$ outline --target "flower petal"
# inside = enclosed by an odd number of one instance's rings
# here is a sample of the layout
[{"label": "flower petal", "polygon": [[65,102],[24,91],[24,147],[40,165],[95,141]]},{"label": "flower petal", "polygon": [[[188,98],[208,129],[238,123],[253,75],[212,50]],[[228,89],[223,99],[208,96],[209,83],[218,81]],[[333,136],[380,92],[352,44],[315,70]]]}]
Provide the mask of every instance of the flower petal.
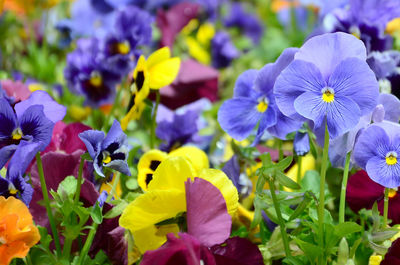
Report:
[{"label": "flower petal", "polygon": [[253,86],[256,78],[259,71],[255,69],[250,69],[240,74],[235,83],[234,92],[234,98],[239,97],[251,97],[251,95],[255,93]]},{"label": "flower petal", "polygon": [[320,71],[325,80],[326,80],[341,61],[351,57],[355,57],[364,61],[366,60],[366,49],[363,42],[350,34],[339,32],[335,33],[328,33],[314,37],[306,41],[295,56],[295,60],[303,60],[314,64]]},{"label": "flower petal", "polygon": [[119,147],[125,142],[127,137],[125,133],[122,131],[120,123],[116,120],[114,120],[113,124],[109,131],[108,131],[107,135],[104,139],[102,143],[102,149],[104,149],[110,146],[111,144],[116,143],[120,146]]},{"label": "flower petal", "polygon": [[1,138],[7,138],[11,136],[13,131],[17,125],[17,120],[13,110],[8,101],[4,98],[0,98],[0,140],[1,142]]},{"label": "flower petal", "polygon": [[379,86],[374,74],[366,62],[356,58],[349,58],[339,63],[330,77],[327,85],[335,90],[335,96],[343,96],[351,98],[359,106],[362,115],[369,114],[374,109],[377,104],[379,95]]},{"label": "flower petal", "polygon": [[204,169],[209,168],[209,161],[206,153],[202,150],[197,147],[193,146],[184,146],[170,152],[168,155],[170,157],[179,156],[184,157],[191,162],[192,167],[193,166],[197,173]]},{"label": "flower petal", "polygon": [[286,135],[290,133],[299,130],[303,123],[301,120],[299,120],[288,117],[284,115],[277,109],[277,121],[275,125],[267,129],[270,134],[280,139],[285,140],[286,139]]},{"label": "flower petal", "polygon": [[177,76],[179,72],[180,66],[180,62],[181,64],[180,58],[176,57],[174,57],[167,60],[158,63],[150,68],[149,66],[149,85],[150,89],[159,89],[165,86],[169,85],[174,81]]},{"label": "flower petal", "polygon": [[135,244],[138,248],[141,253],[145,253],[148,251],[155,250],[162,246],[167,240],[167,234],[173,233],[173,234],[177,235],[179,231],[179,228],[177,224],[168,224],[170,225],[165,225],[157,227],[154,225],[145,228],[137,231],[133,231],[132,234]]},{"label": "flower petal", "polygon": [[299,115],[298,115],[294,106],[294,102],[296,98],[305,92],[314,92],[319,93],[326,86],[326,82],[324,81],[320,72],[316,66],[308,62],[298,60],[294,60],[286,69],[284,69],[277,79],[274,86],[274,90],[276,102],[280,110],[284,115],[295,118],[305,120]]},{"label": "flower petal", "polygon": [[324,119],[327,114],[328,104],[330,103],[325,103],[322,99],[321,93],[311,92],[305,92],[295,99],[294,106],[297,112],[304,117],[313,121],[316,128],[322,127]]},{"label": "flower petal", "polygon": [[89,153],[93,160],[96,157],[98,152],[100,152],[101,148],[102,141],[103,141],[105,136],[104,132],[100,131],[92,130],[88,130],[83,132],[78,135],[80,139],[84,142]]},{"label": "flower petal", "polygon": [[220,108],[218,114],[218,121],[223,130],[227,132],[231,137],[239,141],[243,140],[248,137],[257,124],[257,122],[262,118],[262,113],[257,111],[257,107],[258,101],[241,97],[239,98],[235,98],[225,101]]},{"label": "flower petal", "polygon": [[178,214],[186,211],[186,200],[184,191],[173,189],[167,190],[153,190],[141,195],[126,207],[119,220],[120,226],[121,226],[132,231],[138,231],[147,228],[165,220],[176,217]]},{"label": "flower petal", "polygon": [[370,178],[377,183],[387,188],[396,188],[400,186],[400,164],[392,165],[387,165],[384,157],[376,157],[376,156],[369,159],[366,165],[366,170]]},{"label": "flower petal", "polygon": [[188,233],[194,236],[203,244],[208,247],[210,247],[214,245],[223,243],[230,235],[232,220],[229,214],[228,215],[226,204],[224,198],[219,190],[209,182],[200,178],[195,178],[193,183],[189,178],[186,183],[187,221]]},{"label": "flower petal", "polygon": [[0,168],[3,168],[10,158],[11,158],[18,146],[19,145],[7,145],[9,146],[4,146],[4,147],[0,149]]},{"label": "flower petal", "polygon": [[400,118],[400,100],[395,96],[391,94],[387,94],[381,93],[379,96],[378,100],[378,104],[382,104],[384,108],[385,112],[385,114],[384,119],[390,121],[398,123]]}]

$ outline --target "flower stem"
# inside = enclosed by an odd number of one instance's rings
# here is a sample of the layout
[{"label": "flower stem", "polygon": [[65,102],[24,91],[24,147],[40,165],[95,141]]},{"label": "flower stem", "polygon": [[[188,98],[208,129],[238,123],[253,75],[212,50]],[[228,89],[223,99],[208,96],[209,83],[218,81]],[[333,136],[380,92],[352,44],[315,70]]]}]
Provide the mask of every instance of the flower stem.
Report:
[{"label": "flower stem", "polygon": [[277,199],[275,192],[275,186],[273,179],[269,178],[268,180],[270,189],[271,195],[278,220],[281,232],[281,234],[285,251],[286,257],[290,257],[291,255],[289,244],[288,237],[286,230],[284,221],[282,217],[281,211]]},{"label": "flower stem", "polygon": [[44,174],[42,162],[39,151],[36,155],[37,166],[41,185],[43,197],[51,229],[54,239],[54,243],[56,248],[57,256],[61,256],[61,247],[59,237],[57,231],[56,225],[53,214],[51,210],[50,202]]},{"label": "flower stem", "polygon": [[297,176],[296,180],[298,184],[300,184],[302,175],[302,156],[298,156],[297,159],[297,167],[298,165],[297,172]]},{"label": "flower stem", "polygon": [[279,139],[278,138],[278,143],[279,157],[279,161],[280,161],[284,158],[283,147],[283,141]]},{"label": "flower stem", "polygon": [[385,188],[384,195],[384,211],[383,215],[384,219],[383,224],[383,228],[387,228],[388,218],[388,212],[389,196],[389,190],[390,190],[389,188]]},{"label": "flower stem", "polygon": [[351,152],[348,152],[346,156],[345,166],[344,168],[342,184],[341,189],[340,201],[339,216],[339,223],[344,223],[345,219],[345,207],[346,197],[346,193],[348,178],[350,162]]},{"label": "flower stem", "polygon": [[[84,262],[90,249],[99,224],[93,222],[89,233],[81,252],[78,260],[77,265],[85,264]],[[120,176],[117,172],[115,178],[115,180],[112,188],[105,202],[109,202],[110,200],[113,196],[119,182]]]},{"label": "flower stem", "polygon": [[[325,123],[325,131],[324,142],[322,162],[320,176],[321,174],[320,185],[320,192],[319,197],[318,212],[319,242],[320,247],[324,250],[324,227],[325,195],[325,180],[328,162],[329,139],[329,133],[327,125],[327,123]],[[325,255],[323,254],[322,253],[321,258],[319,264],[326,264]]]},{"label": "flower stem", "polygon": [[158,90],[156,90],[156,102],[155,107],[153,111],[151,126],[151,131],[150,144],[150,148],[152,148],[153,150],[155,143],[155,138],[156,138],[155,134],[156,126],[156,119],[158,108],[160,101],[160,91]]}]

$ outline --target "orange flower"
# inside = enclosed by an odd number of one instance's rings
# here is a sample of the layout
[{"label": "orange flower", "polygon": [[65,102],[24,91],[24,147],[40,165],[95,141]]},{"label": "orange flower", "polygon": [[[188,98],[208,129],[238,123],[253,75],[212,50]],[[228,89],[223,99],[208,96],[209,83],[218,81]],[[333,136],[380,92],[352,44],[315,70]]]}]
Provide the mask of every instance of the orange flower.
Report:
[{"label": "orange flower", "polygon": [[30,248],[37,243],[40,239],[39,231],[33,223],[32,216],[24,203],[14,197],[5,198],[0,195],[0,265],[8,265],[13,258],[24,258],[28,253]]}]

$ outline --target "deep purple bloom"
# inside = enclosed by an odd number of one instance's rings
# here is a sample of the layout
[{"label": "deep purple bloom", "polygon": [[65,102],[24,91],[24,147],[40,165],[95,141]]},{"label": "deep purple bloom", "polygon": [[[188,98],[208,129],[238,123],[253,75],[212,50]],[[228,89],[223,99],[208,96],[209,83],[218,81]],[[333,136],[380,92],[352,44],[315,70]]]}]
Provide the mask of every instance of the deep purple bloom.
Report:
[{"label": "deep purple bloom", "polygon": [[243,33],[252,40],[254,44],[258,44],[263,34],[263,26],[259,18],[251,13],[247,13],[244,9],[242,3],[233,3],[230,10],[229,15],[224,20],[224,25],[227,27],[237,27],[242,30]]},{"label": "deep purple bloom", "polygon": [[380,265],[391,265],[400,264],[400,238],[399,238],[394,241],[393,242],[391,246],[388,250],[388,251],[385,255],[383,260],[381,261]]},{"label": "deep purple bloom", "polygon": [[127,144],[127,136],[122,130],[119,121],[115,120],[106,137],[103,131],[90,130],[80,133],[79,137],[85,144],[89,153],[93,160],[94,168],[97,174],[105,178],[103,171],[103,167],[111,168],[129,176],[131,175],[127,162],[128,154],[130,148]]},{"label": "deep purple bloom", "polygon": [[239,195],[243,196],[247,196],[251,191],[252,187],[252,183],[245,173],[242,173],[241,170],[239,163],[239,159],[237,155],[234,155],[227,161],[222,169],[223,172],[225,173],[235,186],[237,188]]},{"label": "deep purple bloom", "polygon": [[254,70],[248,70],[241,74],[238,78],[235,85],[233,98],[224,102],[218,113],[218,120],[223,130],[236,140],[242,140],[249,136],[259,122],[259,125],[255,142],[256,144],[266,130],[271,134],[281,139],[285,139],[287,134],[300,128],[301,122],[285,116],[281,113],[276,105],[273,90],[274,82],[283,69],[289,65],[297,51],[294,47],[285,50],[275,63],[265,65],[260,71]]},{"label": "deep purple bloom", "polygon": [[274,88],[277,105],[284,115],[298,119],[308,119],[312,121],[317,134],[324,134],[325,123],[327,123],[330,138],[333,139],[352,129],[359,121],[361,116],[370,113],[377,104],[377,100],[379,93],[378,83],[374,74],[366,62],[366,49],[362,42],[353,36],[345,33],[330,33],[312,38],[305,43],[295,55],[295,59],[281,74],[276,80]]},{"label": "deep purple bloom", "polygon": [[[394,96],[390,94],[380,94],[378,100],[378,104],[372,112],[368,114],[361,117],[357,125],[352,129],[348,132],[330,141],[329,153],[329,157],[331,162],[334,167],[344,167],[347,153],[353,150],[357,138],[363,129],[367,128],[372,122],[376,123],[384,121],[383,120],[395,122],[397,123],[400,118],[400,103],[399,99]],[[355,158],[351,157],[350,167],[352,167]],[[317,139],[320,141],[323,139]]]},{"label": "deep purple bloom", "polygon": [[293,144],[294,148],[294,152],[299,156],[303,156],[307,154],[310,150],[309,135],[306,133],[300,132],[296,132],[296,133]]},{"label": "deep purple bloom", "polygon": [[201,99],[178,109],[174,111],[172,111],[161,105],[157,114],[157,123],[156,134],[159,139],[164,140],[160,147],[161,150],[168,151],[189,143],[201,145],[207,141],[207,137],[203,137],[198,135],[199,130],[206,126],[205,122],[201,117],[201,113],[210,106],[210,102],[205,99]]},{"label": "deep purple bloom", "polygon": [[[41,91],[36,91],[26,100],[16,104],[13,108],[5,98],[0,98],[0,169],[4,166],[11,157],[11,161],[17,160],[11,164],[18,166],[23,164],[17,158],[12,155],[17,151],[24,152],[25,163],[28,163],[28,165],[38,151],[43,151],[50,142],[54,123],[62,119],[66,113],[66,109],[52,100],[50,96],[45,92]],[[20,171],[21,175],[25,172]]]},{"label": "deep purple bloom", "polygon": [[400,63],[400,52],[392,50],[388,51],[382,52],[372,52],[368,55],[367,62],[372,70],[373,70],[377,78],[377,79],[381,79],[386,78],[394,74],[398,74],[396,69],[397,67]]},{"label": "deep purple bloom", "polygon": [[226,67],[230,65],[231,61],[239,56],[239,52],[231,41],[229,34],[226,32],[220,31],[215,34],[215,35],[211,42],[212,63],[213,67],[218,68],[222,68]]},{"label": "deep purple bloom", "polygon": [[100,106],[112,102],[115,95],[116,86],[121,80],[120,72],[106,64],[100,54],[99,40],[95,39],[80,39],[77,43],[77,49],[67,56],[67,65],[63,72],[69,89],[74,93],[84,95],[86,99],[86,104],[93,106]]},{"label": "deep purple bloom", "polygon": [[388,188],[397,188],[400,184],[400,161],[398,161],[398,156],[400,153],[400,124],[385,121],[380,123],[376,123],[370,126],[361,133],[355,145],[354,152],[354,160],[361,168],[365,169],[372,180]]}]

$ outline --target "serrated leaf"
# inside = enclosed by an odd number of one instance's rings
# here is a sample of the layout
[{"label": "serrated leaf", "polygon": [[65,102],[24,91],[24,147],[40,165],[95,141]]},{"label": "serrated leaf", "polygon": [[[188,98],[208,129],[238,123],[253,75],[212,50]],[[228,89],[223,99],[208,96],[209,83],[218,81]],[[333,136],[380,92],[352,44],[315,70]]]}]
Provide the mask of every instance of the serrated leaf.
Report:
[{"label": "serrated leaf", "polygon": [[97,201],[96,203],[92,208],[90,215],[94,223],[101,224],[103,220],[102,209],[99,205],[99,204]]},{"label": "serrated leaf", "polygon": [[297,190],[301,188],[298,183],[294,182],[293,180],[288,177],[283,173],[279,171],[276,171],[276,175],[275,176],[277,181],[284,186],[289,188],[292,189]]},{"label": "serrated leaf", "polygon": [[69,198],[73,198],[76,192],[77,184],[77,179],[73,176],[67,176],[59,185],[57,191],[57,192],[61,198],[65,199],[64,200],[69,197]]},{"label": "serrated leaf", "polygon": [[48,234],[48,232],[47,228],[41,226],[37,226],[38,230],[39,230],[40,238],[40,243],[45,249],[49,250],[49,246],[52,241],[52,237]]},{"label": "serrated leaf", "polygon": [[346,222],[339,224],[334,227],[335,232],[335,236],[336,235],[340,238],[344,237],[352,233],[360,232],[362,229],[362,227],[356,223],[352,222]]}]

